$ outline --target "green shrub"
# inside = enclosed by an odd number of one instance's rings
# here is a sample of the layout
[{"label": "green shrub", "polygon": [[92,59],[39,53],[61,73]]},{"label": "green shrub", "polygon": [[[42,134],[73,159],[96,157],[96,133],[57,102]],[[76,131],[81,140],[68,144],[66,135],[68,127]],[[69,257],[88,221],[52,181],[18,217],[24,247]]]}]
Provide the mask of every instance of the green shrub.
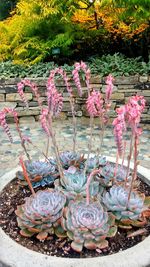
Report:
[{"label": "green shrub", "polygon": [[[105,55],[100,58],[96,57],[92,57],[88,60],[87,64],[90,66],[92,74],[98,74],[102,76],[106,76],[110,73],[114,76],[123,76],[121,75],[127,76],[131,75],[140,74],[142,75],[150,73],[150,57],[148,63],[143,62],[140,57],[136,58],[127,58],[121,54],[117,53],[113,55]],[[16,77],[23,77],[21,78],[28,77],[36,78],[39,77],[48,77],[51,70],[59,66],[53,62],[39,63],[35,64],[31,66],[18,65],[14,64],[10,61],[6,61],[8,62],[4,62],[0,63],[0,78],[5,77],[9,78]],[[61,67],[64,69],[68,72],[71,72],[73,69],[73,67],[66,64],[65,64]]]}]

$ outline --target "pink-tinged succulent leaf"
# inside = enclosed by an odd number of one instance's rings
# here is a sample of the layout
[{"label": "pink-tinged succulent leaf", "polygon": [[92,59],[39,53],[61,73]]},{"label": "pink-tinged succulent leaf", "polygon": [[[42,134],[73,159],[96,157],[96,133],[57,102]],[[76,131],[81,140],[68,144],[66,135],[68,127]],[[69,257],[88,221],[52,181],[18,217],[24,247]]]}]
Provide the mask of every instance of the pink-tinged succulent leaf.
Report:
[{"label": "pink-tinged succulent leaf", "polygon": [[132,220],[131,225],[137,227],[142,227],[147,224],[147,221],[146,220],[140,221],[136,220]]},{"label": "pink-tinged succulent leaf", "polygon": [[28,226],[28,230],[33,233],[39,233],[41,230],[37,228],[29,227]]},{"label": "pink-tinged succulent leaf", "polygon": [[43,231],[44,232],[41,232],[35,237],[41,241],[44,240],[48,237],[48,233]]},{"label": "pink-tinged succulent leaf", "polygon": [[107,240],[101,240],[97,245],[98,248],[100,249],[104,249],[108,247],[108,245],[109,245]]},{"label": "pink-tinged succulent leaf", "polygon": [[90,250],[95,250],[97,247],[97,245],[94,241],[90,240],[86,240],[84,243],[84,247],[85,247]]},{"label": "pink-tinged succulent leaf", "polygon": [[81,252],[83,248],[83,244],[81,243],[72,242],[71,245],[72,249],[75,251],[80,253]]},{"label": "pink-tinged succulent leaf", "polygon": [[116,234],[118,229],[116,225],[114,225],[114,226],[110,228],[108,233],[107,236],[108,237],[114,237]]},{"label": "pink-tinged succulent leaf", "polygon": [[118,226],[119,228],[128,230],[132,229],[132,226],[130,225],[126,225],[119,223]]},{"label": "pink-tinged succulent leaf", "polygon": [[134,237],[141,235],[143,235],[147,233],[147,231],[144,227],[143,229],[140,229],[133,232],[128,233],[127,237],[129,238]]},{"label": "pink-tinged succulent leaf", "polygon": [[24,237],[30,237],[34,235],[34,233],[29,231],[26,229],[22,229],[21,231],[20,229],[20,234]]},{"label": "pink-tinged succulent leaf", "polygon": [[65,238],[67,235],[63,228],[62,228],[60,224],[59,226],[55,228],[55,235],[59,238]]}]

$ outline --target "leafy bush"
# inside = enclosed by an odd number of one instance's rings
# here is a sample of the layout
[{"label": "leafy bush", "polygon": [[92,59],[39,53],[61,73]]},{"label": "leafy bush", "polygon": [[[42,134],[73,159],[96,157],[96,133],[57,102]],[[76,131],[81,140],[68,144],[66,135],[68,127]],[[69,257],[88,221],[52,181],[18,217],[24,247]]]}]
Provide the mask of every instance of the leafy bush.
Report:
[{"label": "leafy bush", "polygon": [[[140,57],[136,58],[128,58],[121,54],[117,53],[113,54],[115,55],[105,55],[100,58],[96,57],[92,57],[88,60],[87,64],[88,64],[91,70],[91,73],[96,74],[100,74],[101,76],[105,76],[111,73],[115,76],[122,76],[122,75],[126,76],[138,74],[148,74],[150,71],[150,57],[148,63],[143,62]],[[51,70],[59,66],[55,63],[53,62],[39,63],[32,65],[34,66],[29,66],[14,64],[10,61],[6,61],[8,62],[4,62],[0,63],[0,77],[12,78],[13,77],[22,77],[20,78],[29,77],[35,78],[40,77],[48,77]],[[71,72],[73,69],[73,67],[69,65],[65,64],[61,67],[67,72]]]}]

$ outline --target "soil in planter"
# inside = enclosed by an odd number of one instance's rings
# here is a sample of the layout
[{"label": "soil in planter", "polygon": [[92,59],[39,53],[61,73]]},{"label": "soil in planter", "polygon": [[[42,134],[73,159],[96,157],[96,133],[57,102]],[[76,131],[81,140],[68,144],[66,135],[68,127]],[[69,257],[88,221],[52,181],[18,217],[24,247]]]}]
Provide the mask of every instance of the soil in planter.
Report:
[{"label": "soil in planter", "polygon": [[[24,204],[24,197],[30,196],[30,192],[27,188],[23,189],[17,184],[17,180],[15,179],[8,184],[2,192],[0,196],[0,219],[2,228],[5,232],[8,235],[14,240],[23,246],[29,249],[48,255],[61,257],[72,258],[81,258],[94,257],[113,254],[131,247],[142,241],[149,235],[150,231],[150,222],[144,227],[146,231],[144,234],[129,238],[127,236],[127,231],[119,228],[117,235],[109,240],[109,248],[101,250],[99,249],[91,251],[84,248],[82,253],[77,253],[73,251],[70,245],[71,242],[66,238],[62,239],[61,240],[54,236],[49,236],[48,240],[41,242],[34,237],[30,238],[26,238],[22,237],[19,233],[20,230],[17,225],[16,217],[15,212],[17,205]],[[146,195],[150,195],[150,187],[146,184],[140,180],[139,190]],[[137,226],[134,230],[138,230]]]}]

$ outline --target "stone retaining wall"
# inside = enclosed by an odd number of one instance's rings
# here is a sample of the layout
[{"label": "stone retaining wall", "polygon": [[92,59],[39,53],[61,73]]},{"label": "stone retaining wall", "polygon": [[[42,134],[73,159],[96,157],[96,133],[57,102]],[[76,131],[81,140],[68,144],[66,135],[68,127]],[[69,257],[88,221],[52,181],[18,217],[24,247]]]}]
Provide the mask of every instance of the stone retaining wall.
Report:
[{"label": "stone retaining wall", "polygon": [[[114,84],[114,91],[112,95],[112,107],[110,113],[110,121],[112,121],[115,116],[115,109],[119,106],[126,103],[129,97],[138,94],[143,95],[147,101],[146,108],[142,117],[142,123],[146,124],[150,124],[150,76],[144,76],[134,75],[136,76],[124,77],[116,77]],[[28,87],[25,88],[25,95],[29,102],[29,109],[26,109],[20,98],[19,94],[17,92],[17,83],[21,80],[18,78],[14,78],[10,79],[0,79],[0,110],[5,107],[9,107],[13,108],[17,111],[19,116],[20,122],[33,122],[39,120],[40,111],[35,97],[30,88]],[[83,91],[83,97],[81,98],[77,95],[77,90],[72,80],[71,84],[74,90],[75,100],[76,116],[81,117],[83,116],[86,117],[88,116],[85,105],[87,94],[87,89],[84,81],[81,82]],[[56,84],[59,91],[63,93],[64,101],[63,109],[60,117],[66,119],[71,116],[71,111],[69,101],[69,96],[62,80],[57,79]],[[48,80],[45,78],[38,78],[36,79],[30,79],[31,81],[36,83],[38,86],[42,102],[43,100],[43,105],[46,105],[46,89],[45,85]],[[93,89],[100,90],[102,94],[105,92],[105,78],[101,78],[98,76],[92,76],[90,83],[90,88]]]}]

